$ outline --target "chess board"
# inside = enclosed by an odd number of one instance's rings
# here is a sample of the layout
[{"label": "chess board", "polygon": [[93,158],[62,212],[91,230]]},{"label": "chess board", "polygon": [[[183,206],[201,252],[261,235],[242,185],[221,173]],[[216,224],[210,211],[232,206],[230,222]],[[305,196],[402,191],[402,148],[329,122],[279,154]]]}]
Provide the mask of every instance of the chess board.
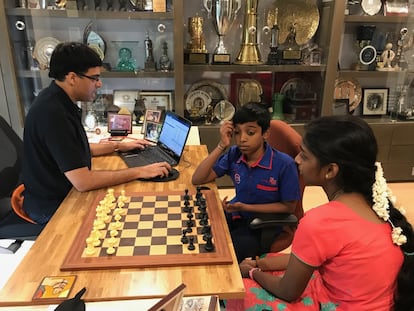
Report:
[{"label": "chess board", "polygon": [[[213,250],[205,251],[206,242],[203,238],[202,230],[204,226],[200,226],[199,212],[195,193],[188,193],[190,197],[188,201],[193,208],[194,218],[193,232],[185,234],[194,240],[195,250],[188,250],[188,244],[182,244],[183,229],[188,228],[188,212],[183,211],[185,191],[170,191],[159,193],[131,193],[125,195],[124,215],[118,220],[120,226],[116,237],[117,241],[113,247],[115,251],[112,255],[107,254],[108,241],[111,237],[111,223],[106,223],[104,227],[99,230],[99,245],[89,252],[86,241],[94,230],[97,217],[96,208],[105,196],[104,192],[97,196],[79,231],[74,240],[62,265],[60,270],[81,270],[151,267],[198,265],[228,264],[233,262],[225,234],[225,218],[221,215],[222,211],[218,206],[215,194],[212,190],[204,190],[200,192],[206,203],[208,219],[208,224],[211,230]],[[111,222],[115,222],[112,210],[108,215],[112,218]]]}]

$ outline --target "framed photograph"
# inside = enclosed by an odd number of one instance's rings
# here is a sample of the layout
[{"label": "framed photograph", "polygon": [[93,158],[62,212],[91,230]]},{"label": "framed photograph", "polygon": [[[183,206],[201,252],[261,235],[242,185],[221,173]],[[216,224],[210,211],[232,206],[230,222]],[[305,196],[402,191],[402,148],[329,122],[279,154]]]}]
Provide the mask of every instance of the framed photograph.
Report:
[{"label": "framed photograph", "polygon": [[389,89],[387,88],[380,88],[374,89],[368,88],[363,90],[363,109],[362,113],[364,116],[377,115],[385,115],[387,112],[388,95]]},{"label": "framed photograph", "polygon": [[334,99],[333,107],[332,112],[333,115],[345,115],[349,114],[349,99],[347,98],[342,98],[340,99]]},{"label": "framed photograph", "polygon": [[135,104],[138,97],[138,91],[136,90],[114,90],[113,93],[113,104],[121,108],[127,108],[130,113],[134,113]]},{"label": "framed photograph", "polygon": [[155,124],[161,124],[162,116],[162,110],[154,110],[148,109],[145,111],[145,115],[143,125],[141,130],[141,134],[144,134],[144,137],[147,138],[147,125],[148,123]]},{"label": "framed photograph", "polygon": [[158,142],[159,135],[161,131],[162,125],[163,124],[159,123],[147,121],[145,125],[145,133],[144,138],[155,143]]},{"label": "framed photograph", "polygon": [[108,133],[114,134],[118,133],[125,132],[125,134],[131,134],[132,132],[132,115],[128,114],[108,113]]},{"label": "framed photograph", "polygon": [[144,104],[147,110],[172,110],[173,106],[172,97],[173,99],[173,92],[168,92],[148,91],[142,91],[138,93],[140,98]]}]

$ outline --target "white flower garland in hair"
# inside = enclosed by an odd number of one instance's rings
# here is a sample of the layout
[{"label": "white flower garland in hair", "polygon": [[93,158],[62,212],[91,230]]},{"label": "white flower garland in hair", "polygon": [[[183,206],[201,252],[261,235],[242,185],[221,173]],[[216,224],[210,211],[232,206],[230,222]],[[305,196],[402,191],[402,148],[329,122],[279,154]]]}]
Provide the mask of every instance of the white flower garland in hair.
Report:
[{"label": "white flower garland in hair", "polygon": [[[401,232],[403,231],[401,227],[395,227],[389,218],[390,218],[388,197],[390,197],[390,201],[396,206],[396,197],[392,195],[391,190],[387,186],[386,180],[383,175],[383,170],[380,162],[375,162],[376,168],[375,181],[372,187],[372,193],[374,205],[372,207],[376,214],[385,221],[388,221],[392,227],[392,239],[393,243],[399,246],[407,242],[407,237]],[[405,216],[405,210],[400,205],[397,209]]]},{"label": "white flower garland in hair", "polygon": [[374,205],[372,207],[376,214],[385,221],[388,221],[389,217],[389,204],[387,196],[388,196],[388,191],[386,181],[383,175],[383,170],[380,162],[376,162],[375,164],[377,168],[375,176],[375,181],[372,187],[372,193]]}]

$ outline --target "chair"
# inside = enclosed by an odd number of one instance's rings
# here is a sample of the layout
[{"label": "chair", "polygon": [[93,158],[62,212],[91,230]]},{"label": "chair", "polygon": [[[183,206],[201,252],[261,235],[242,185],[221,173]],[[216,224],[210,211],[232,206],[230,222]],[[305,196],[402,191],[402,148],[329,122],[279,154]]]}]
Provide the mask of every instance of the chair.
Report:
[{"label": "chair", "polygon": [[[262,253],[269,252],[279,252],[291,245],[293,238],[299,219],[302,218],[304,213],[302,203],[302,199],[305,186],[303,179],[300,175],[299,178],[301,199],[299,199],[294,214],[279,214],[261,215],[252,220],[249,226],[254,229],[262,229],[261,240],[261,248]],[[271,120],[269,134],[267,141],[272,147],[289,155],[293,158],[300,152],[300,147],[302,139],[301,135],[293,129],[290,125],[283,121],[279,120]],[[278,236],[276,240],[273,240],[275,226],[283,226],[283,230]]]},{"label": "chair", "polygon": [[[23,199],[15,189],[19,183],[23,150],[23,142],[10,126],[5,119],[0,116],[0,146],[2,146],[2,151],[0,157],[0,239],[15,239],[8,247],[0,247],[0,253],[14,253],[20,247],[24,240],[34,240],[41,231],[42,226],[36,225],[33,221],[29,221],[30,218],[26,215],[27,219],[21,217],[13,211],[12,202],[12,196],[15,192],[14,204],[17,209],[21,210]],[[20,187],[20,190],[25,189]]]}]

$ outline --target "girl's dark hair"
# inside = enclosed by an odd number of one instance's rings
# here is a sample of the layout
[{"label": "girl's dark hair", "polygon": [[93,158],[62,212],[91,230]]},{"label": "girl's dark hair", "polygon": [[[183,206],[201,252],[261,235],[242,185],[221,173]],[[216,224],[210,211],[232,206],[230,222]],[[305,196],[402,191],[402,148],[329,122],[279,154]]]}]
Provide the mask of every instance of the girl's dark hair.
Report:
[{"label": "girl's dark hair", "polygon": [[86,45],[78,42],[65,42],[57,45],[51,56],[49,67],[49,77],[59,81],[63,81],[69,72],[81,73],[83,74],[87,72],[89,68],[102,66],[102,61],[97,53]]},{"label": "girl's dark hair", "polygon": [[[376,139],[371,128],[363,119],[349,115],[344,116],[329,116],[318,118],[305,125],[305,133],[303,139],[303,143],[317,158],[321,166],[331,163],[335,163],[340,167],[336,182],[345,192],[356,192],[362,194],[368,202],[372,203],[372,186],[375,180],[376,167],[375,163],[378,151]],[[393,311],[407,311],[414,310],[414,297],[411,292],[414,285],[414,255],[407,256],[406,254],[414,252],[414,236],[412,227],[405,217],[390,203],[390,221],[397,227],[401,227],[408,242],[400,247],[404,253],[404,261],[397,278],[397,289],[394,296],[395,300]]]},{"label": "girl's dark hair", "polygon": [[233,125],[239,124],[243,124],[247,122],[256,122],[262,128],[262,133],[266,132],[269,128],[271,119],[269,111],[260,103],[251,102],[244,105],[239,109],[236,112],[233,118]]}]

